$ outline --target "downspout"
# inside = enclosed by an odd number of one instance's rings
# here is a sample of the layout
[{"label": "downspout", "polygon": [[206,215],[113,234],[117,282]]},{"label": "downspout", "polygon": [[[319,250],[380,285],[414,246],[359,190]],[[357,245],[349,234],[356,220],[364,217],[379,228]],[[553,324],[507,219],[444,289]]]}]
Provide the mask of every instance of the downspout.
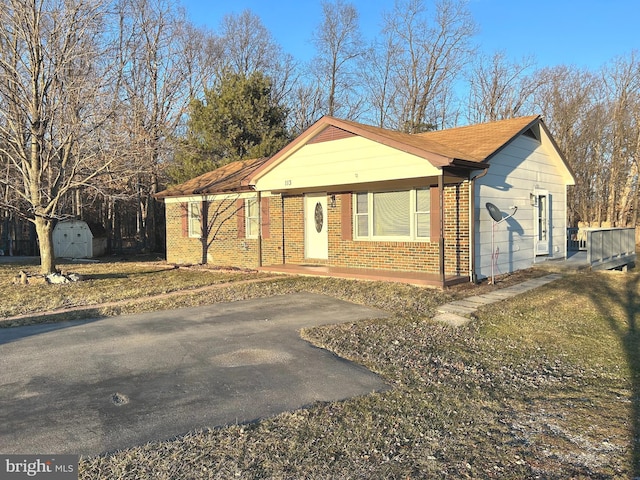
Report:
[{"label": "downspout", "polygon": [[477,278],[475,266],[475,222],[476,218],[475,217],[475,201],[476,179],[480,178],[486,175],[489,169],[485,169],[480,173],[470,179],[469,189],[470,191],[470,213],[469,218],[470,226],[469,224],[470,240],[469,244],[470,280],[471,283],[477,283]]},{"label": "downspout", "polygon": [[440,280],[442,287],[445,287],[445,249],[444,226],[445,225],[444,218],[444,214],[445,210],[444,205],[444,167],[442,173],[438,178],[439,203],[440,215],[440,223],[439,254]]}]

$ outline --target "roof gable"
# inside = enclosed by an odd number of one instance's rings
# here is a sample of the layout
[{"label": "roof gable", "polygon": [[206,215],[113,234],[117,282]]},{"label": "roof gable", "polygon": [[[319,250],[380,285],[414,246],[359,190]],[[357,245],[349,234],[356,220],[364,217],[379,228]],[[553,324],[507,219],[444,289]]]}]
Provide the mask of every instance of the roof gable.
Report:
[{"label": "roof gable", "polygon": [[308,141],[307,144],[321,143],[323,142],[336,140],[353,137],[355,134],[351,132],[339,128],[332,125],[321,131]]},{"label": "roof gable", "polygon": [[268,161],[256,169],[254,173],[245,180],[245,185],[255,185],[255,182],[305,145],[324,141],[328,141],[357,136],[394,148],[427,160],[433,167],[460,166],[470,169],[482,169],[487,167],[486,161],[502,149],[515,138],[541,122],[540,115],[530,116],[419,134],[408,134],[326,116],[319,120]]}]

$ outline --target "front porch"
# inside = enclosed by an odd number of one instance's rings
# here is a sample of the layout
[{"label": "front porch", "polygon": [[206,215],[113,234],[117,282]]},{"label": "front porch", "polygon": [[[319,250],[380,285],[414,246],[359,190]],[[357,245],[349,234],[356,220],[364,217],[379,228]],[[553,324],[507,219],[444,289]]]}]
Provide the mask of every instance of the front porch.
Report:
[{"label": "front porch", "polygon": [[636,257],[635,228],[615,227],[611,228],[592,228],[578,229],[572,228],[568,229],[567,242],[567,263],[572,259],[574,264],[595,270],[625,269],[635,264]]},{"label": "front porch", "polygon": [[449,275],[445,276],[444,285],[439,274],[434,274],[419,272],[413,272],[371,269],[337,267],[322,265],[300,264],[284,264],[260,267],[258,270],[262,272],[291,275],[327,277],[373,281],[380,281],[402,283],[418,286],[431,287],[446,287],[470,281],[468,276],[459,276]]}]

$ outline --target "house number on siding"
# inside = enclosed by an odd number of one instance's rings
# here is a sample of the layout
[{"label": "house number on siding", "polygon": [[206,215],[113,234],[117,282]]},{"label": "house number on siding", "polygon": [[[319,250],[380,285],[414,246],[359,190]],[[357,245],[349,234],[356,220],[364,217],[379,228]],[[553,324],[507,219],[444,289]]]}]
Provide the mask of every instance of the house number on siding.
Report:
[{"label": "house number on siding", "polygon": [[292,184],[292,180],[288,179],[286,180],[284,180],[284,185],[287,186],[291,186]]}]

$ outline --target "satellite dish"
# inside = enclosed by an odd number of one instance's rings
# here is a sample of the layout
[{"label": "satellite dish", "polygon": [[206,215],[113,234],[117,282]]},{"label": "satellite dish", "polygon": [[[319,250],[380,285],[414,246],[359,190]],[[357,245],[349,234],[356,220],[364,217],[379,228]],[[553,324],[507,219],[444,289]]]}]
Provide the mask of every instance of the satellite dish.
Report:
[{"label": "satellite dish", "polygon": [[493,204],[487,201],[486,206],[486,207],[490,215],[495,222],[499,222],[503,219],[502,214],[502,212]]}]

